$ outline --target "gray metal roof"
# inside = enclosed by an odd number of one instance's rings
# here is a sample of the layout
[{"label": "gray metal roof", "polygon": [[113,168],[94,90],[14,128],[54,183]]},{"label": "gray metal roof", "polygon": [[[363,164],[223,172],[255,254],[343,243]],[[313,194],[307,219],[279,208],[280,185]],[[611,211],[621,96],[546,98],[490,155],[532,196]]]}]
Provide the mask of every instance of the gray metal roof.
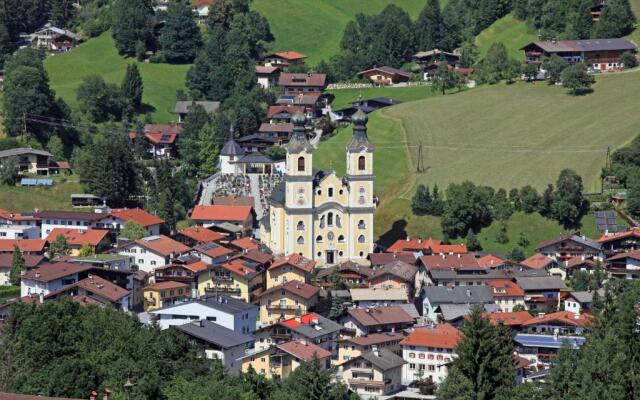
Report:
[{"label": "gray metal roof", "polygon": [[188,113],[193,104],[199,105],[203,107],[207,113],[212,113],[218,110],[220,106],[220,102],[216,101],[177,101],[174,110],[174,112],[181,114]]},{"label": "gray metal roof", "polygon": [[244,163],[265,164],[272,164],[277,162],[275,161],[274,161],[262,154],[258,153],[253,153],[244,156],[235,162],[238,163]]},{"label": "gray metal roof", "polygon": [[342,329],[342,325],[324,317],[317,315],[318,319],[318,324],[310,324],[294,326],[288,326],[289,329],[302,335],[308,338],[312,339],[333,333],[338,332]]},{"label": "gray metal roof", "polygon": [[[462,318],[467,315],[471,312],[471,308],[474,304],[443,304],[439,306],[439,307],[443,317],[445,321],[454,321],[458,319]],[[486,312],[495,312],[499,311],[499,306],[494,303],[483,304],[483,306]]]},{"label": "gray metal roof", "polygon": [[223,295],[219,296],[212,296],[204,298],[196,299],[181,303],[165,307],[150,312],[156,314],[164,314],[164,311],[177,308],[188,304],[197,303],[217,310],[231,314],[236,314],[248,311],[253,309],[257,309],[257,306],[247,303],[242,300]]},{"label": "gray metal roof", "polygon": [[370,362],[376,367],[383,371],[387,371],[394,368],[400,367],[407,363],[404,359],[391,351],[385,348],[381,348],[377,350],[378,352],[378,356],[372,351],[362,354],[360,357]]},{"label": "gray metal roof", "polygon": [[253,337],[249,335],[241,334],[217,324],[206,320],[203,320],[192,323],[176,326],[177,329],[193,337],[224,348],[230,348],[255,341]]},{"label": "gray metal roof", "polygon": [[269,199],[269,203],[272,204],[280,205],[284,205],[285,199],[285,182],[281,181],[274,189]]},{"label": "gray metal roof", "polygon": [[562,279],[556,276],[547,276],[545,277],[516,277],[516,282],[524,291],[541,290],[556,290],[567,289]]},{"label": "gray metal roof", "polygon": [[494,300],[492,290],[489,286],[457,286],[453,287],[437,286],[428,286],[424,288],[425,298],[428,298],[431,303],[442,304],[474,304],[493,303]]},{"label": "gray metal roof", "polygon": [[231,137],[226,143],[225,145],[220,152],[220,155],[225,156],[244,156],[245,152],[239,144]]},{"label": "gray metal roof", "polygon": [[411,317],[415,319],[419,319],[420,315],[415,305],[411,303],[406,303],[408,304],[396,304],[397,306],[401,308]]},{"label": "gray metal roof", "polygon": [[[575,292],[571,292],[570,296],[576,299],[578,302],[583,303],[589,303],[593,302],[593,299],[594,293],[590,291],[573,291]],[[597,292],[600,297],[604,296],[604,289],[598,289]]]},{"label": "gray metal roof", "polygon": [[50,157],[53,157],[51,153],[43,150],[39,150],[31,148],[11,148],[13,149],[4,150],[0,151],[0,158],[4,158],[8,157],[26,155],[31,154]]}]

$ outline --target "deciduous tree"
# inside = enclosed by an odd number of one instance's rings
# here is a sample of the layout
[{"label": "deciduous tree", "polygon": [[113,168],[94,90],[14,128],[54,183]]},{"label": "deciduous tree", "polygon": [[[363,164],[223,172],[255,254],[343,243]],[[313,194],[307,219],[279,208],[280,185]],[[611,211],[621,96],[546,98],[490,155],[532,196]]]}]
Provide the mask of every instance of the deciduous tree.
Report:
[{"label": "deciduous tree", "polygon": [[577,95],[585,93],[591,90],[591,85],[595,82],[595,78],[589,74],[585,65],[581,63],[577,63],[564,69],[561,76],[563,86],[568,89],[569,93],[573,95]]}]

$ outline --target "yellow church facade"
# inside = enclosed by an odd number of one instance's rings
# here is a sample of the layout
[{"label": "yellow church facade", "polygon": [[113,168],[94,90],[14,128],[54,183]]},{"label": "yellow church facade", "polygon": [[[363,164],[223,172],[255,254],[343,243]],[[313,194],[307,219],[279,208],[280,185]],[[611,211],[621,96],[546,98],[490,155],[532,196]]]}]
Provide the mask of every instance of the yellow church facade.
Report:
[{"label": "yellow church facade", "polygon": [[269,199],[270,209],[268,217],[263,219],[261,238],[275,254],[284,255],[296,253],[313,260],[320,266],[336,264],[349,260],[366,264],[366,257],[374,249],[374,213],[376,206],[374,195],[373,145],[369,142],[366,129],[367,115],[360,110],[352,116],[353,136],[346,148],[347,168],[345,177],[338,177],[334,171],[318,171],[313,169],[313,148],[306,137],[305,128],[306,118],[301,114],[293,115],[294,132],[286,148],[286,173],[283,181]]}]

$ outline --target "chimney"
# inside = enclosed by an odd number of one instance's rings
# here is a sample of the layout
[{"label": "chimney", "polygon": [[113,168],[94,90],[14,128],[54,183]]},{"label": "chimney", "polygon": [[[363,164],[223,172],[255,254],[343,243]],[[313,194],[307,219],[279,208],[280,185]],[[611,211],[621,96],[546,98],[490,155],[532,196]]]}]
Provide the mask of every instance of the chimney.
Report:
[{"label": "chimney", "polygon": [[36,279],[37,278],[40,278],[41,276],[41,274],[38,270],[35,274]]},{"label": "chimney", "polygon": [[466,293],[467,297],[471,297],[471,291],[468,287],[466,290]]},{"label": "chimney", "polygon": [[372,345],[372,350],[373,354],[377,357],[380,357],[380,355],[379,351],[378,346],[374,345],[373,347]]},{"label": "chimney", "polygon": [[110,388],[106,387],[105,387],[104,391],[103,400],[109,400],[111,392],[112,392]]},{"label": "chimney", "polygon": [[90,394],[90,398],[88,399],[93,400],[97,400],[97,393],[94,389]]},{"label": "chimney", "polygon": [[44,300],[44,293],[42,292],[40,292],[38,296],[38,300],[39,304],[43,304]]}]

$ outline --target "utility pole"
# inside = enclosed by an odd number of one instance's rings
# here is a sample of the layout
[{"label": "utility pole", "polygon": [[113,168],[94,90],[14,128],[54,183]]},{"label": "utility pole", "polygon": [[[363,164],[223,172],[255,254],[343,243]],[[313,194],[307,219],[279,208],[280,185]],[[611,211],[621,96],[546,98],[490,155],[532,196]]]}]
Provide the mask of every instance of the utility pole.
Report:
[{"label": "utility pole", "polygon": [[417,172],[423,172],[424,170],[423,152],[422,147],[422,143],[420,140],[419,144],[417,160]]},{"label": "utility pole", "polygon": [[23,112],[22,117],[22,139],[24,143],[25,138],[28,133],[27,130],[26,117],[26,113]]}]

